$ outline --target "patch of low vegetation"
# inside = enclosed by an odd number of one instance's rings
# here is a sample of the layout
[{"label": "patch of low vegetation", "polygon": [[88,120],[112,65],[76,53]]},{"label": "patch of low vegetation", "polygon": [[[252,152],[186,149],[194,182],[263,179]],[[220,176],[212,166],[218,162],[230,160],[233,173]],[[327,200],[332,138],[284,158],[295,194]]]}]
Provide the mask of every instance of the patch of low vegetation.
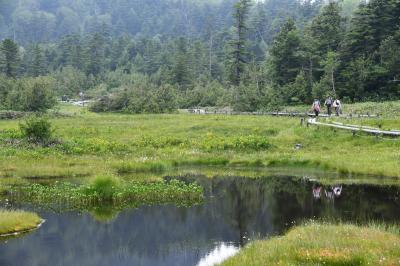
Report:
[{"label": "patch of low vegetation", "polygon": [[228,260],[222,264],[227,266],[240,265],[400,265],[400,236],[398,227],[388,227],[372,225],[363,227],[347,224],[332,225],[326,224],[312,223],[307,225],[296,227],[290,231],[284,236],[262,241],[257,241],[244,248],[238,255]]},{"label": "patch of low vegetation", "polygon": [[42,221],[42,220],[37,214],[25,211],[0,209],[0,236],[10,234],[28,231],[36,228]]},{"label": "patch of low vegetation", "polygon": [[180,205],[189,205],[201,202],[203,195],[203,188],[195,183],[187,184],[181,181],[174,180],[159,182],[146,182],[122,181],[112,177],[98,176],[90,184],[84,185],[80,185],[64,182],[58,182],[49,185],[35,184],[29,184],[12,187],[8,192],[10,198],[18,202],[40,205],[42,207],[51,207],[52,209],[69,210],[91,210],[100,206],[111,206],[117,209],[121,209],[127,207],[135,207],[141,204],[159,204],[174,203]]},{"label": "patch of low vegetation", "polygon": [[22,136],[30,142],[39,144],[43,144],[48,143],[51,139],[53,135],[54,129],[53,131],[52,125],[48,118],[41,116],[32,116],[27,118],[24,122],[19,125]]}]

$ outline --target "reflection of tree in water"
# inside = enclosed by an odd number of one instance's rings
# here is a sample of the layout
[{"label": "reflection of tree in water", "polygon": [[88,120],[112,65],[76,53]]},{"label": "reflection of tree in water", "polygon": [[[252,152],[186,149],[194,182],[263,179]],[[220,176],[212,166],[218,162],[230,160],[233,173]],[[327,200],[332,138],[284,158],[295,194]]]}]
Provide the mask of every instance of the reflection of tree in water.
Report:
[{"label": "reflection of tree in water", "polygon": [[95,220],[99,222],[109,223],[116,219],[118,216],[119,212],[120,211],[114,208],[116,207],[110,206],[100,206],[102,207],[94,208],[90,211],[90,213]]},{"label": "reflection of tree in water", "polygon": [[[301,179],[281,176],[277,177],[252,178],[230,177],[216,177],[212,179],[202,178],[198,177],[184,177],[200,182],[206,189],[206,194],[215,196],[219,199],[223,197],[224,199],[212,205],[223,214],[226,221],[237,228],[241,244],[245,243],[242,237],[254,237],[254,233],[263,236],[276,233],[280,234],[293,225],[309,219],[323,219],[327,221],[336,221],[338,220],[365,223],[378,220],[390,222],[400,221],[400,189],[396,187],[365,185],[344,185],[340,196],[333,199],[327,199],[324,193],[326,189],[333,189],[333,186],[325,186],[322,190],[323,197],[319,200],[314,200],[312,190],[315,183]],[[251,231],[253,235],[248,235]]]},{"label": "reflection of tree in water", "polygon": [[309,211],[312,200],[309,196],[308,186],[309,184],[286,177],[249,178],[237,177],[219,177],[211,179],[196,177],[196,178],[186,176],[186,180],[197,179],[202,186],[206,188],[206,194],[214,196],[215,202],[209,207],[218,209],[223,215],[225,221],[238,229],[238,238],[241,245],[245,244],[247,238],[262,237],[272,234],[281,233],[290,225],[292,221],[300,219],[305,216],[310,217]]},{"label": "reflection of tree in water", "polygon": [[400,221],[400,188],[393,186],[359,185],[344,185],[342,195],[333,200],[323,200],[320,207],[320,216],[329,218],[329,219],[355,222],[360,223],[367,223],[373,221],[384,221],[390,223]]}]

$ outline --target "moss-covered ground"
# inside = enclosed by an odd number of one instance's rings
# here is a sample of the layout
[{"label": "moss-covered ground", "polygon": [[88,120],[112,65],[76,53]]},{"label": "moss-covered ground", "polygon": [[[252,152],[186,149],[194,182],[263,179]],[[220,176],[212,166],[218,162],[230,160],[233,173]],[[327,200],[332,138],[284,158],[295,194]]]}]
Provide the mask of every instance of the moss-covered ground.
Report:
[{"label": "moss-covered ground", "polygon": [[0,235],[4,235],[27,231],[35,228],[43,221],[37,214],[29,212],[24,211],[12,210],[8,210],[0,209]]}]

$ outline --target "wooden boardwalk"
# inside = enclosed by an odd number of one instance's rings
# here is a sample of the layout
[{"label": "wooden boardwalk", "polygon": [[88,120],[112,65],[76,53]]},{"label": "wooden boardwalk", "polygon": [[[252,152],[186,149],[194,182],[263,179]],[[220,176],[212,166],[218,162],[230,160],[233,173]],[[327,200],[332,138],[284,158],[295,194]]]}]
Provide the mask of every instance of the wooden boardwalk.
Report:
[{"label": "wooden boardwalk", "polygon": [[332,123],[326,123],[318,122],[316,118],[310,118],[307,123],[307,125],[312,125],[328,127],[339,129],[347,130],[353,132],[354,135],[357,132],[362,132],[379,136],[381,136],[400,137],[400,131],[398,130],[383,130],[376,128],[367,126],[351,125],[336,122]]},{"label": "wooden boardwalk", "polygon": [[[294,117],[315,117],[315,113],[305,112],[250,112],[246,112],[224,111],[220,111],[222,110],[214,111],[210,111],[203,109],[189,109],[188,112],[192,114],[211,115],[243,115],[266,116],[271,116]],[[377,118],[380,116],[376,114],[370,114],[366,113],[368,114],[354,114],[342,115],[339,117],[344,118]],[[320,114],[319,117],[323,117],[325,118],[330,117],[334,117],[334,115],[330,116],[327,114]]]}]

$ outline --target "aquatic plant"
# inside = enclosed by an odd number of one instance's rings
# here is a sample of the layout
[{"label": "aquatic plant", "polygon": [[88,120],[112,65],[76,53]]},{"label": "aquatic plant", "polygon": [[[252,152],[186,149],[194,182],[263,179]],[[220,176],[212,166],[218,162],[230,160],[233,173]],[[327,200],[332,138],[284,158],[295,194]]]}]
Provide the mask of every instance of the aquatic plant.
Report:
[{"label": "aquatic plant", "polygon": [[106,177],[96,177],[93,182],[87,185],[78,185],[66,182],[57,182],[53,185],[31,184],[18,186],[14,186],[8,190],[8,197],[13,200],[18,202],[35,204],[44,207],[50,207],[53,209],[61,209],[66,210],[70,209],[87,210],[91,210],[96,207],[108,205],[116,208],[135,207],[141,204],[155,204],[174,203],[180,205],[188,205],[197,203],[202,201],[203,195],[203,188],[195,183],[187,184],[181,181],[175,180],[159,182],[138,182],[130,181],[119,184],[112,178]]},{"label": "aquatic plant", "polygon": [[92,183],[87,189],[86,193],[90,195],[95,194],[97,194],[100,199],[107,200],[112,200],[114,195],[118,189],[118,183],[116,179],[108,176],[99,176],[94,179]]}]

